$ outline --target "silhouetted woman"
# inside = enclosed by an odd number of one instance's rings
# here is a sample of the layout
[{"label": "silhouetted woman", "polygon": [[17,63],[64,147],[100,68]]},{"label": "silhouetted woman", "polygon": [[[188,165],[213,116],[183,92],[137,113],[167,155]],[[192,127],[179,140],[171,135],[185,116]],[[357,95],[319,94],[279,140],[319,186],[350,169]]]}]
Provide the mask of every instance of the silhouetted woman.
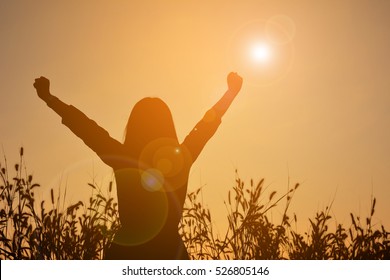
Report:
[{"label": "silhouetted woman", "polygon": [[178,141],[171,113],[166,104],[158,98],[144,98],[135,105],[129,117],[126,129],[126,136],[123,144],[114,139],[102,128],[76,108],[66,104],[50,93],[49,89],[50,81],[44,77],[36,79],[34,85],[40,98],[46,102],[49,107],[62,117],[62,122],[79,137],[108,165],[114,169],[117,188],[119,213],[121,228],[115,236],[114,241],[105,256],[109,259],[188,259],[187,251],[178,233],[178,225],[182,215],[183,206],[186,196],[189,173],[191,167],[207,142],[213,135],[221,122],[222,117],[241,88],[243,79],[235,73],[230,73],[227,78],[228,89],[221,99],[209,110],[188,135],[180,145]]}]

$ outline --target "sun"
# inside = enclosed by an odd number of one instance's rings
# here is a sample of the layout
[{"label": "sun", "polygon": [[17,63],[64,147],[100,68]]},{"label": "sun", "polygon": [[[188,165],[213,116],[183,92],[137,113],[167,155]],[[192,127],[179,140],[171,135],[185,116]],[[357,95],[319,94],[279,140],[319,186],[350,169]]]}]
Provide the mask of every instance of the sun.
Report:
[{"label": "sun", "polygon": [[256,20],[252,20],[239,27],[231,38],[226,52],[228,61],[232,69],[236,69],[244,77],[247,84],[251,84],[255,86],[267,86],[275,83],[286,77],[292,66],[295,55],[294,39],[295,27],[292,21],[282,17],[276,17],[269,21],[260,19]]},{"label": "sun", "polygon": [[272,56],[272,54],[270,46],[264,43],[258,43],[253,46],[251,50],[251,58],[254,62],[261,63],[265,63],[269,61]]}]

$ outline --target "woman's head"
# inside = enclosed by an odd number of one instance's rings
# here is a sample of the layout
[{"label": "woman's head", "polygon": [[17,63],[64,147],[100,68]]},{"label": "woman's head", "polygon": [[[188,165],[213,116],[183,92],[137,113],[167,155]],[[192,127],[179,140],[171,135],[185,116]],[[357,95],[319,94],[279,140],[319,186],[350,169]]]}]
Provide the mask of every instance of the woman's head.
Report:
[{"label": "woman's head", "polygon": [[177,141],[177,137],[171,113],[165,102],[158,98],[147,97],[136,103],[129,117],[126,128],[124,145],[134,152],[141,152],[141,149],[151,142],[160,138],[170,138]]}]

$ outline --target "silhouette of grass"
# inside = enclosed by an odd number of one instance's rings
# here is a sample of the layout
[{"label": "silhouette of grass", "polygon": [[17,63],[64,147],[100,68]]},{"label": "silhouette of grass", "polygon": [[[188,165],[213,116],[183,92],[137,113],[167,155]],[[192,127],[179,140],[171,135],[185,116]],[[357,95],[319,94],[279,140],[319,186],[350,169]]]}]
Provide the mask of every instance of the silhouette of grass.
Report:
[{"label": "silhouette of grass", "polygon": [[[298,184],[280,196],[274,191],[269,193],[264,186],[264,180],[260,180],[256,185],[252,179],[248,187],[237,175],[235,186],[228,192],[226,205],[227,211],[227,231],[221,235],[216,233],[210,211],[201,201],[201,189],[188,193],[182,220],[178,227],[191,259],[390,259],[390,233],[385,228],[372,225],[372,219],[375,212],[376,198],[371,198],[371,213],[364,221],[351,213],[351,225],[348,229],[339,223],[334,231],[330,230],[328,225],[332,219],[329,207],[315,214],[314,218],[309,220],[310,230],[302,235],[292,228],[288,212],[294,193],[299,188]],[[20,162],[14,166],[15,175],[11,178],[6,159],[0,166],[0,259],[102,259],[120,225],[117,204],[112,196],[112,182],[106,195],[94,184],[88,184],[94,192],[87,203],[80,201],[65,208],[60,206],[60,201],[65,195],[55,197],[54,189],[50,191],[50,202],[36,202],[34,192],[41,186],[33,182],[33,177],[27,173],[23,160],[23,148],[20,148]],[[270,218],[273,208],[282,202],[286,202],[280,223],[274,223]],[[297,221],[295,214],[293,221]]]},{"label": "silhouette of grass", "polygon": [[87,204],[80,201],[61,210],[59,195],[55,201],[54,190],[50,190],[51,205],[47,205],[44,200],[37,206],[34,193],[36,189],[40,187],[39,184],[33,183],[33,175],[28,175],[23,165],[23,148],[20,148],[20,162],[15,165],[15,175],[11,179],[5,158],[5,166],[1,166],[0,176],[1,180],[0,191],[0,259],[99,259],[104,257],[104,252],[110,244],[114,234],[119,227],[117,205],[112,197],[110,197],[112,189],[111,184],[107,197],[103,196],[100,190],[93,184],[89,185],[95,192]]}]

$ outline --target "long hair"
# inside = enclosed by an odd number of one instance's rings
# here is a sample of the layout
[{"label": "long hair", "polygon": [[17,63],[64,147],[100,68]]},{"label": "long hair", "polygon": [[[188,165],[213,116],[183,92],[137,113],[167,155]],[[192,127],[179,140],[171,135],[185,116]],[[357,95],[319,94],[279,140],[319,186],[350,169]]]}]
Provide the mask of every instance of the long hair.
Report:
[{"label": "long hair", "polygon": [[125,135],[124,145],[129,153],[133,156],[137,157],[142,151],[144,147],[153,141],[165,138],[177,143],[178,141],[176,132],[173,121],[172,115],[166,103],[158,98],[146,97],[137,102],[130,114],[126,128]]}]

